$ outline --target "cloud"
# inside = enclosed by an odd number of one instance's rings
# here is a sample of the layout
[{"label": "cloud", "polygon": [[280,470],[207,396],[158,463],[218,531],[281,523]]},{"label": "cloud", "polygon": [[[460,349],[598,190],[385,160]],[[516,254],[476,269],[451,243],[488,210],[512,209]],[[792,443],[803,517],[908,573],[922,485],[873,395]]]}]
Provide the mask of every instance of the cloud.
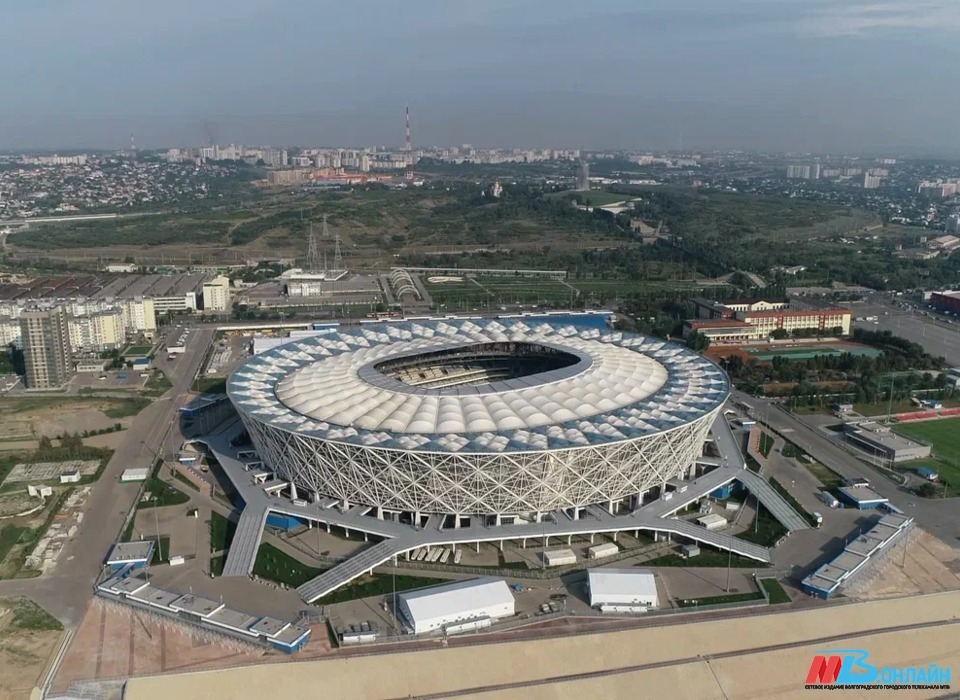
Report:
[{"label": "cloud", "polygon": [[890,30],[915,30],[945,32],[960,30],[960,3],[955,0],[898,0],[886,2],[858,2],[852,5],[825,7],[816,15],[808,16],[799,21],[797,28],[803,35],[819,37],[843,37],[866,36]]}]

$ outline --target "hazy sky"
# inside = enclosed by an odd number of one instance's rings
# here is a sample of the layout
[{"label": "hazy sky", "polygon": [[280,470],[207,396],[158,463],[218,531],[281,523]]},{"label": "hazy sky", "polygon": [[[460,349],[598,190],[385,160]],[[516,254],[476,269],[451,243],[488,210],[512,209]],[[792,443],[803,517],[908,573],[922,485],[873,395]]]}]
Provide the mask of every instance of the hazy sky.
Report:
[{"label": "hazy sky", "polygon": [[403,104],[410,102],[415,143],[447,144],[614,147],[704,147],[818,151],[960,151],[954,126],[960,98],[952,80],[960,55],[960,0],[491,0],[233,0],[229,2],[205,0],[0,0],[4,29],[0,51],[0,148],[124,147],[133,131],[140,146],[195,145],[205,141],[289,144],[398,144],[403,138]]}]

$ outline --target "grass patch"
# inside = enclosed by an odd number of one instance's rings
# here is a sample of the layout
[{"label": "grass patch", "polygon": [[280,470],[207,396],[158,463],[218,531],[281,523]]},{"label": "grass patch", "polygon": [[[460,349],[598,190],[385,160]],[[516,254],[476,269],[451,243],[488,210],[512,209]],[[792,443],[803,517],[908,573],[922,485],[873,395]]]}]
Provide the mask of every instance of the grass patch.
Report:
[{"label": "grass patch", "polygon": [[23,537],[31,532],[30,528],[9,524],[0,529],[0,563],[2,563],[13,548],[20,542]]},{"label": "grass patch", "polygon": [[153,351],[153,345],[133,345],[127,347],[123,350],[122,355],[124,358],[129,357],[146,357]]},{"label": "grass patch", "polygon": [[777,579],[769,578],[759,579],[759,584],[768,595],[770,604],[775,604],[790,603],[791,599]]},{"label": "grass patch", "polygon": [[790,504],[793,509],[805,519],[810,526],[816,527],[817,523],[812,514],[805,509],[787,489],[774,478],[770,477],[769,484]]},{"label": "grass patch", "polygon": [[192,481],[185,476],[179,471],[174,471],[174,478],[178,481],[186,485],[195,491],[199,492],[200,488]]},{"label": "grass patch", "polygon": [[323,569],[311,567],[302,563],[271,545],[264,542],[259,548],[253,569],[253,574],[262,578],[296,587],[314,578],[324,571]]},{"label": "grass patch", "polygon": [[685,567],[724,568],[728,566],[728,561],[731,568],[766,568],[768,564],[735,554],[731,555],[727,552],[701,547],[701,552],[698,556],[687,559],[675,554],[665,555],[634,565],[640,567]]},{"label": "grass patch", "polygon": [[773,547],[788,531],[760,504],[756,518],[756,524],[751,523],[749,529],[736,535],[737,538],[766,547]]},{"label": "grass patch", "polygon": [[765,457],[769,457],[770,451],[772,450],[774,443],[774,438],[766,432],[761,432],[758,447],[760,453]]},{"label": "grass patch", "polygon": [[64,628],[59,621],[30,599],[19,597],[0,601],[0,606],[8,608],[12,615],[9,625],[17,629],[33,631],[59,631]]},{"label": "grass patch", "polygon": [[112,419],[116,419],[138,415],[144,408],[152,403],[149,399],[142,397],[136,397],[133,398],[114,401],[112,406],[103,410],[104,415]]},{"label": "grass patch", "polygon": [[837,488],[843,485],[843,478],[838,474],[824,465],[816,461],[806,462],[801,460],[801,464],[803,464],[823,486],[829,489]]},{"label": "grass patch", "polygon": [[218,577],[222,575],[225,559],[224,554],[216,557],[212,557],[210,560],[210,572],[213,576]]},{"label": "grass patch", "polygon": [[216,552],[228,549],[230,546],[236,530],[236,524],[218,513],[213,512],[210,522],[210,540],[211,552]]},{"label": "grass patch", "polygon": [[150,492],[150,500],[142,501],[138,504],[138,509],[145,509],[155,507],[161,507],[184,504],[190,500],[190,496],[181,491],[174,486],[163,481],[156,476],[152,476],[147,481],[144,490]]},{"label": "grass patch", "polygon": [[161,396],[172,388],[172,384],[165,374],[160,370],[154,370],[145,383],[143,393],[152,396]]},{"label": "grass patch", "polygon": [[161,535],[159,539],[155,536],[145,536],[143,541],[150,541],[154,542],[153,554],[150,563],[152,565],[157,565],[163,563],[168,563],[170,558],[170,553],[169,536]]},{"label": "grass patch", "polygon": [[676,599],[677,607],[682,608],[693,608],[702,606],[728,604],[761,600],[765,597],[759,592],[751,592],[745,593],[728,594],[692,599]]},{"label": "grass patch", "polygon": [[399,592],[441,584],[449,581],[432,578],[398,575],[394,578],[393,574],[375,574],[362,576],[339,589],[318,600],[313,604],[320,605],[328,605],[373,596],[389,595],[395,590]]},{"label": "grass patch", "polygon": [[787,458],[800,459],[805,453],[798,447],[795,444],[787,442],[782,450],[782,455]]},{"label": "grass patch", "polygon": [[194,383],[192,389],[198,393],[224,393],[226,390],[226,378],[210,377],[199,377]]},{"label": "grass patch", "polygon": [[933,445],[933,458],[918,460],[910,464],[897,464],[898,468],[913,470],[921,466],[927,466],[937,470],[940,475],[938,493],[943,494],[943,484],[947,483],[947,495],[957,495],[949,493],[960,485],[960,418],[948,418],[941,420],[934,420],[897,426],[896,431],[902,435],[915,440],[922,440]]}]

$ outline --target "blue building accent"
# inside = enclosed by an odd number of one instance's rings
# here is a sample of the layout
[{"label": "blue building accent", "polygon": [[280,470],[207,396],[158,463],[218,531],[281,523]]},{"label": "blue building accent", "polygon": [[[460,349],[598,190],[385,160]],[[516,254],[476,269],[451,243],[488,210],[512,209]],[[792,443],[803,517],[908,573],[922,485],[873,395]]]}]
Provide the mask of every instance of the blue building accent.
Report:
[{"label": "blue building accent", "polygon": [[293,530],[305,524],[303,520],[292,516],[285,515],[274,513],[269,513],[266,522],[267,526],[287,531]]},{"label": "blue building accent", "polygon": [[733,481],[716,489],[710,493],[711,497],[722,500],[728,498],[732,495],[742,490],[742,485],[737,481]]}]

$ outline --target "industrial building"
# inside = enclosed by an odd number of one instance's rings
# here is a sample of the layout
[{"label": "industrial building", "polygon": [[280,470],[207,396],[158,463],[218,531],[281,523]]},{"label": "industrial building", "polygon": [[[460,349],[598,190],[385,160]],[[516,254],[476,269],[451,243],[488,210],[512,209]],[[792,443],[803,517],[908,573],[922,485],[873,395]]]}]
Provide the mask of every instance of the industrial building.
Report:
[{"label": "industrial building", "polygon": [[847,504],[862,510],[877,508],[889,502],[886,498],[874,491],[869,485],[863,484],[861,485],[848,485],[840,487],[837,490],[842,501]]},{"label": "industrial building", "polygon": [[70,378],[74,372],[67,316],[62,307],[58,306],[47,310],[33,310],[24,312],[19,318],[24,355],[26,387],[30,389],[49,389],[62,387]]},{"label": "industrial building", "polygon": [[891,545],[910,529],[913,520],[900,514],[890,513],[882,517],[873,528],[852,540],[837,557],[803,579],[802,588],[807,594],[826,599],[839,592],[844,586],[848,585],[891,550]]},{"label": "industrial building", "polygon": [[872,421],[849,423],[844,426],[844,433],[847,440],[869,454],[890,462],[896,463],[926,458],[931,454],[931,446],[902,436],[892,431],[888,426]]},{"label": "industrial building", "polygon": [[623,569],[593,568],[588,570],[588,587],[591,607],[599,609],[604,612],[644,612],[649,609],[658,607],[659,601],[655,576],[649,569]]},{"label": "industrial building", "polygon": [[485,577],[398,594],[398,613],[413,633],[426,633],[441,630],[451,633],[488,626],[495,620],[515,615],[515,603],[513,595],[506,583],[501,578]]},{"label": "industrial building", "polygon": [[960,291],[943,291],[939,292],[935,292],[930,295],[930,302],[933,307],[942,312],[948,312],[952,314],[960,314]]}]

